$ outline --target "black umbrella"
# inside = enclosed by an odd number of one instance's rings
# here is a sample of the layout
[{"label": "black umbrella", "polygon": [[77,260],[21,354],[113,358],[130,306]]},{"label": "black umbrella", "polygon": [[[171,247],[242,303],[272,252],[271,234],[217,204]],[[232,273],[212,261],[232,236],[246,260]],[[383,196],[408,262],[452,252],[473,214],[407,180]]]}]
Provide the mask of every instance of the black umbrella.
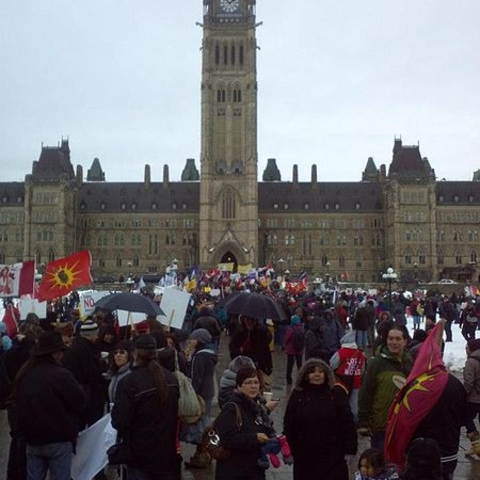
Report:
[{"label": "black umbrella", "polygon": [[243,315],[260,319],[285,320],[287,316],[279,303],[273,298],[269,296],[255,292],[241,292],[230,295],[223,303],[223,307],[227,313]]},{"label": "black umbrella", "polygon": [[140,294],[125,292],[111,294],[102,298],[95,303],[96,307],[108,310],[122,310],[130,312],[135,312],[144,313],[147,315],[152,316],[165,315],[165,314],[158,304],[146,296]]}]

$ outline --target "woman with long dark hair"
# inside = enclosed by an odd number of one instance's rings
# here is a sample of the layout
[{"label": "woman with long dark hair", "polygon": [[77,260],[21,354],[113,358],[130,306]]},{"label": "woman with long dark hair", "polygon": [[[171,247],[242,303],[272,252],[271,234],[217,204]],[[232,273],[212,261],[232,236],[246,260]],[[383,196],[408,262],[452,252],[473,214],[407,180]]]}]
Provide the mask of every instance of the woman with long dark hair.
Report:
[{"label": "woman with long dark hair", "polygon": [[171,480],[177,467],[176,440],[176,426],[177,422],[179,393],[177,381],[173,374],[156,362],[157,348],[155,339],[149,335],[142,335],[136,339],[134,346],[132,372],[126,376],[118,383],[111,415],[113,427],[117,429],[120,439],[129,446],[129,454],[130,458],[127,462],[128,480]]},{"label": "woman with long dark hair", "polygon": [[345,456],[350,455],[355,455],[357,450],[357,435],[351,410],[345,395],[334,387],[334,378],[333,371],[327,363],[319,359],[310,359],[303,365],[298,374],[296,383],[288,402],[284,419],[284,431],[291,449],[294,461],[293,476],[294,480],[348,480],[348,469]]}]

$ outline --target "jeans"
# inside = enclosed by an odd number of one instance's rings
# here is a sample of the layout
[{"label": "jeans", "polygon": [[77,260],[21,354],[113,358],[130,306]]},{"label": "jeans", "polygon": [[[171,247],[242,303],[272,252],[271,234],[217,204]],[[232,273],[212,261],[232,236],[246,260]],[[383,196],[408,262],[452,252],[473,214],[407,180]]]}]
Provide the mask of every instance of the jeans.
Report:
[{"label": "jeans", "polygon": [[287,384],[291,384],[292,382],[292,376],[293,366],[296,361],[297,369],[297,371],[301,368],[302,364],[302,355],[287,355],[287,363],[286,376]]},{"label": "jeans", "polygon": [[127,472],[128,480],[173,480],[172,474],[168,472],[152,474],[143,471],[136,468],[128,467]]},{"label": "jeans", "polygon": [[27,480],[44,480],[49,469],[50,472],[50,480],[70,480],[70,473],[72,460],[73,446],[70,441],[67,442],[61,442],[38,445],[31,445],[27,444]]},{"label": "jeans", "polygon": [[363,351],[366,349],[367,343],[367,331],[365,330],[355,330],[355,335],[356,339],[357,347]]}]

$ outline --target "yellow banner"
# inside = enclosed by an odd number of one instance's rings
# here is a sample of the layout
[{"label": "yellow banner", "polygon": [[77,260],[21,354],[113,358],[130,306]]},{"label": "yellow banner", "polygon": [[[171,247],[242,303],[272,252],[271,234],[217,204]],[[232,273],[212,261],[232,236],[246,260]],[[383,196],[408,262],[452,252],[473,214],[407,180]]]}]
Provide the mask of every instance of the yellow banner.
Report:
[{"label": "yellow banner", "polygon": [[252,265],[250,262],[249,264],[243,265],[238,265],[237,270],[238,273],[242,274],[246,274],[252,269]]},{"label": "yellow banner", "polygon": [[216,267],[222,271],[225,271],[232,272],[234,268],[234,263],[232,262],[230,263],[219,263]]}]

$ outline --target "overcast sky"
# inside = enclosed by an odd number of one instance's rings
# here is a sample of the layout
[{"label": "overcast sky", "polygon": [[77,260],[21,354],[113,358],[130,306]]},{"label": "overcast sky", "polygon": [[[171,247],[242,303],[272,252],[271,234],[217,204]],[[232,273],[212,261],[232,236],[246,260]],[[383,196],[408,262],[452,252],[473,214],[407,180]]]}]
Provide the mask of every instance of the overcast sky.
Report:
[{"label": "overcast sky", "polygon": [[[258,29],[258,166],[260,179],[268,158],[276,158],[284,181],[292,178],[292,164],[298,164],[300,180],[310,180],[312,163],[317,163],[319,181],[359,181],[369,156],[373,157],[377,166],[391,163],[394,136],[401,137],[405,146],[420,143],[420,153],[429,159],[438,179],[471,180],[473,172],[480,168],[480,2],[476,0],[257,0],[257,21],[264,23]],[[194,158],[200,169],[200,85],[202,29],[194,24],[202,21],[202,0],[2,0],[0,11],[0,181],[23,181],[44,145],[56,145],[64,136],[69,138],[73,165],[82,164],[85,176],[95,157],[99,158],[108,181],[143,181],[145,164],[151,164],[152,181],[162,181],[164,163],[170,166],[170,180],[179,180],[187,158]]]}]

